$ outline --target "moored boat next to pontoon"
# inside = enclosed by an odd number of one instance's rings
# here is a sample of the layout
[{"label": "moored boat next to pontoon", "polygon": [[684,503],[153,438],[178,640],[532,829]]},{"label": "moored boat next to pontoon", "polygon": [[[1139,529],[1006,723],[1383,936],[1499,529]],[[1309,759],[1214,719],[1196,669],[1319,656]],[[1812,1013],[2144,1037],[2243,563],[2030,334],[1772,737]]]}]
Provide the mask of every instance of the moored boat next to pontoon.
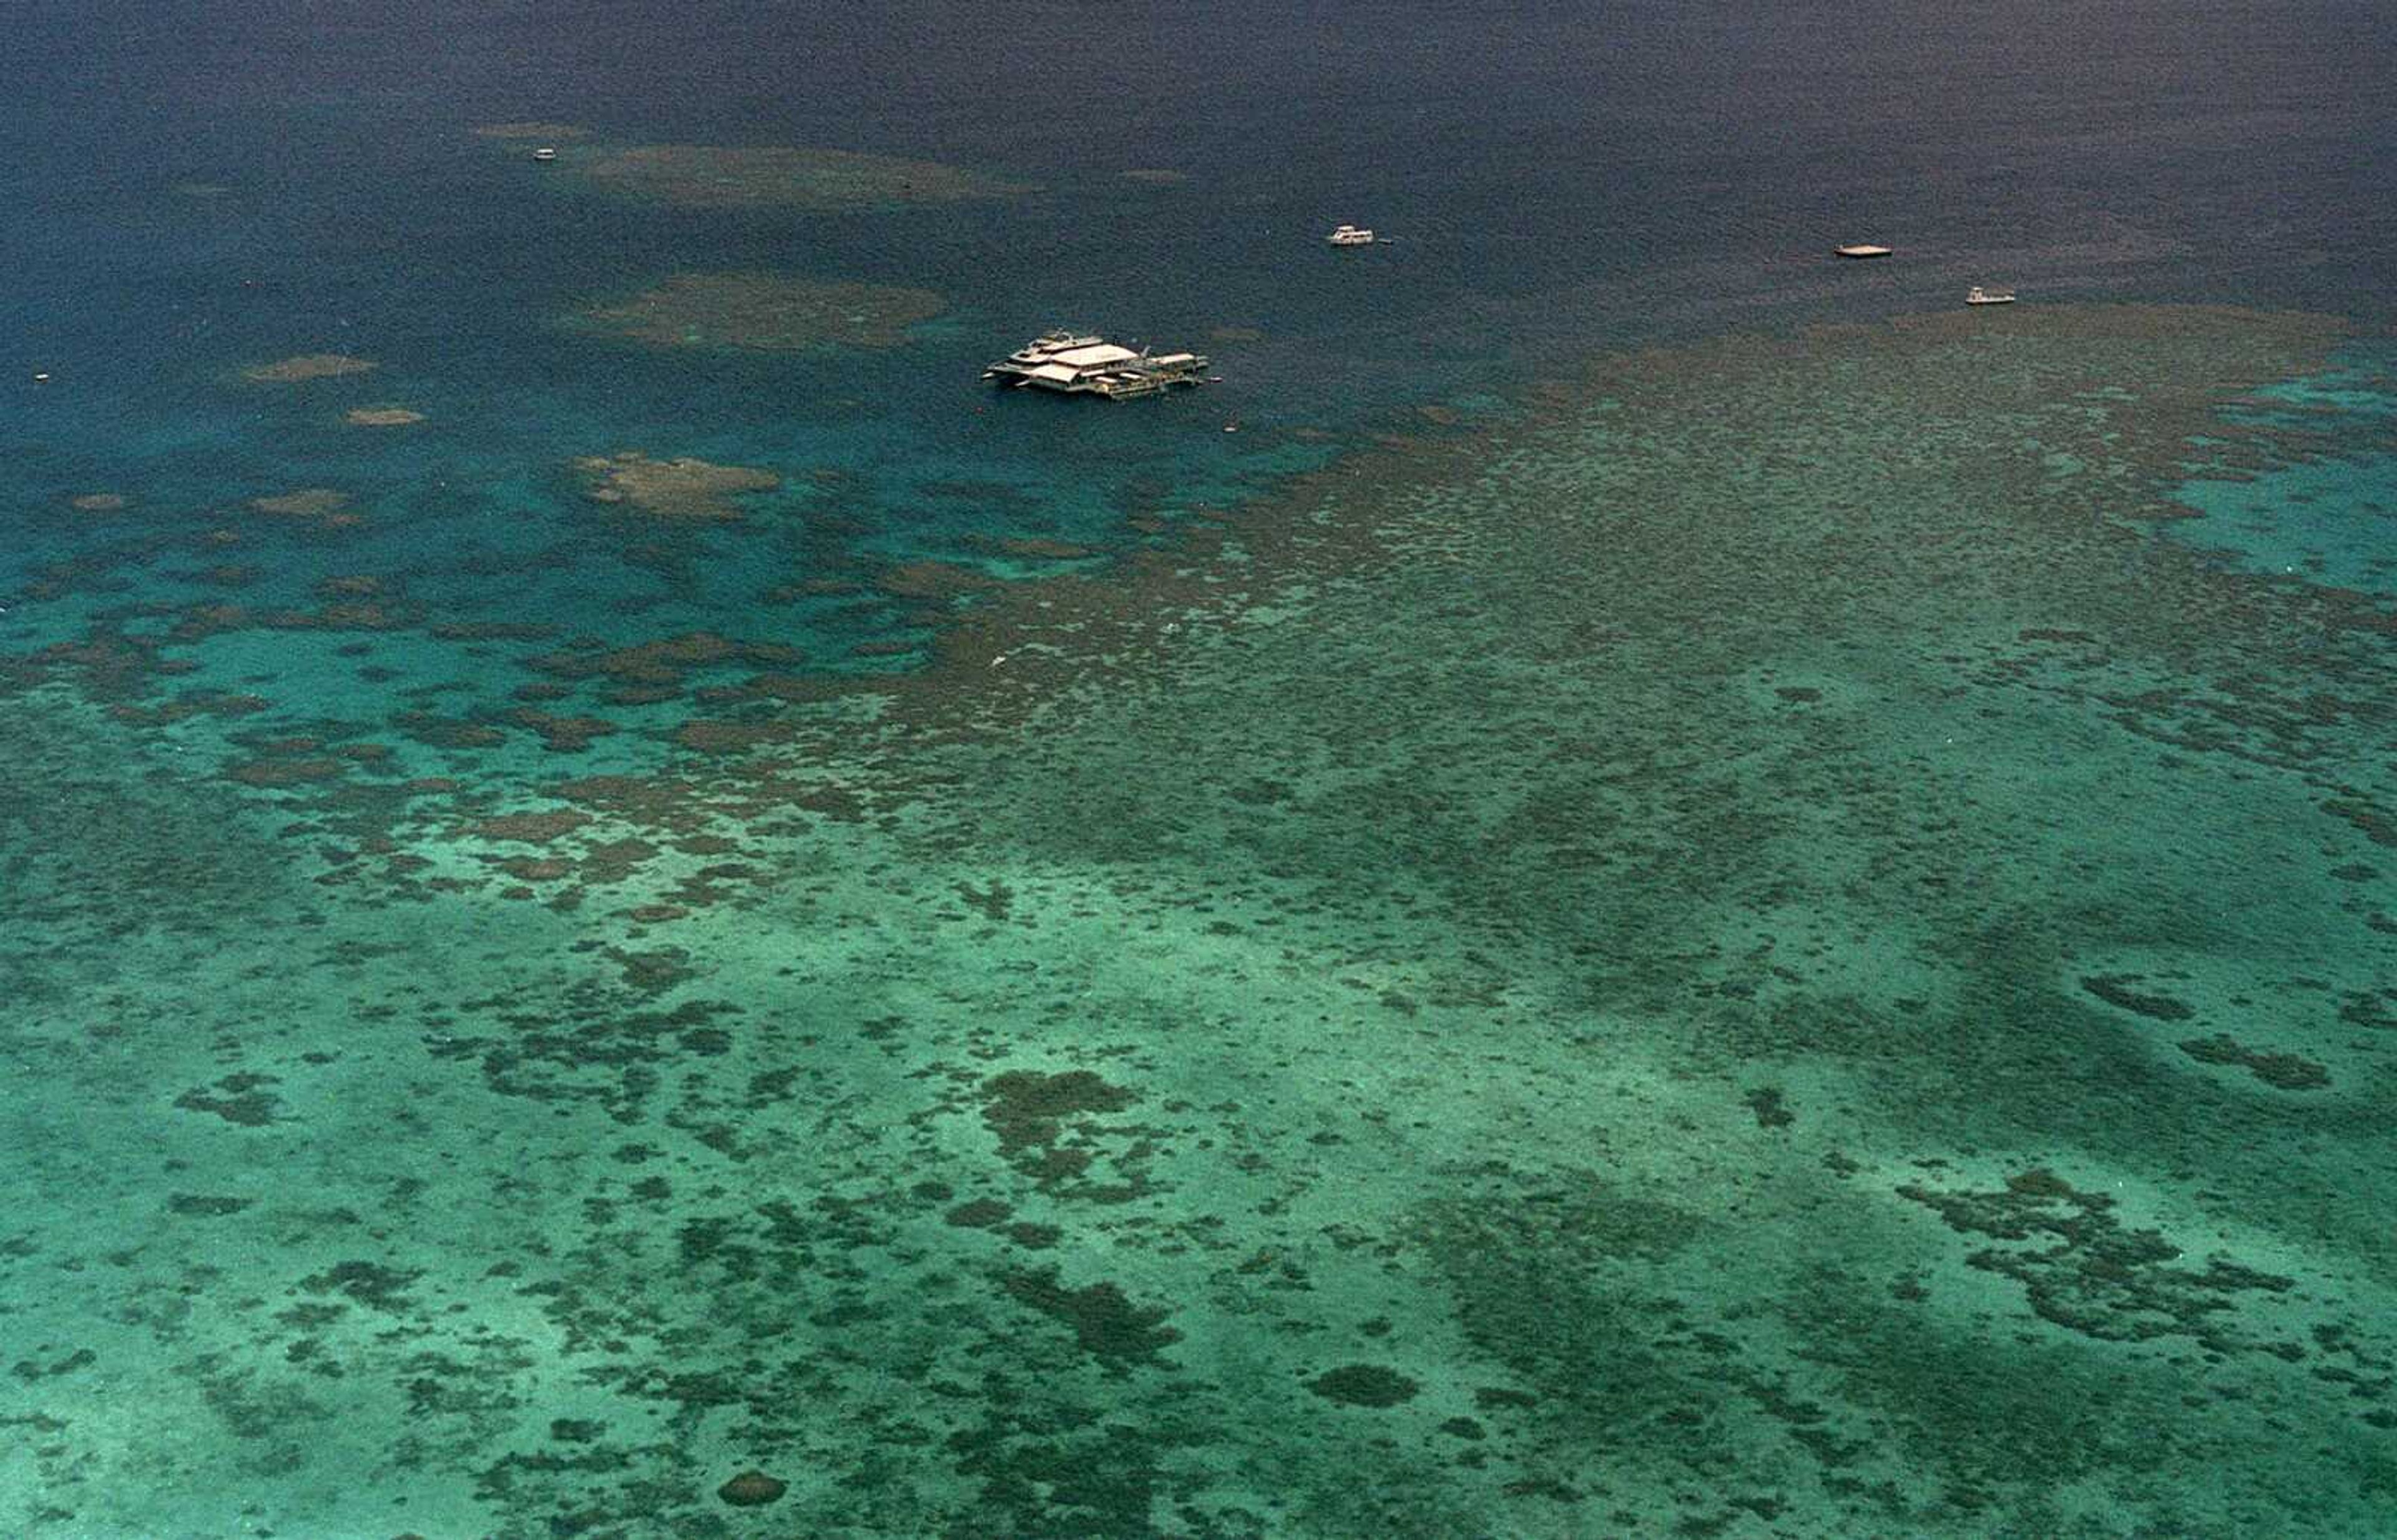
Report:
[{"label": "moored boat next to pontoon", "polygon": [[1108,345],[1103,337],[1093,334],[1078,334],[1065,329],[1056,329],[1045,333],[1016,350],[1005,358],[986,366],[982,377],[986,380],[1011,380],[1021,382],[1023,377],[1067,352]]}]

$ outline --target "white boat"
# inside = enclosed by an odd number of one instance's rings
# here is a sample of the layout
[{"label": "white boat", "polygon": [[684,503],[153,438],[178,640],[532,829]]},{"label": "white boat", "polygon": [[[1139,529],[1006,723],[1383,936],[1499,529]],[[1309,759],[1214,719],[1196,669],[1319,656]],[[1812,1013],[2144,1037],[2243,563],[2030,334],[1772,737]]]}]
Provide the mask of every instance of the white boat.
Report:
[{"label": "white boat", "polygon": [[1862,259],[1884,257],[1891,254],[1892,248],[1881,246],[1863,244],[1850,244],[1834,247],[1835,254],[1844,258]]},{"label": "white boat", "polygon": [[1363,246],[1374,244],[1376,238],[1373,230],[1342,223],[1326,238],[1329,244],[1343,247]]},{"label": "white boat", "polygon": [[1061,355],[1083,349],[1105,346],[1106,339],[1093,334],[1078,334],[1060,329],[1048,332],[1021,347],[1002,360],[996,361],[985,368],[983,378],[986,380],[1022,378],[1057,359]]},{"label": "white boat", "polygon": [[532,158],[538,162],[546,162],[555,161],[559,154],[554,147],[541,147],[532,151]]},{"label": "white boat", "polygon": [[1965,300],[1967,305],[1986,305],[2015,303],[2016,296],[2013,290],[1993,290],[1975,286],[1969,288]]}]

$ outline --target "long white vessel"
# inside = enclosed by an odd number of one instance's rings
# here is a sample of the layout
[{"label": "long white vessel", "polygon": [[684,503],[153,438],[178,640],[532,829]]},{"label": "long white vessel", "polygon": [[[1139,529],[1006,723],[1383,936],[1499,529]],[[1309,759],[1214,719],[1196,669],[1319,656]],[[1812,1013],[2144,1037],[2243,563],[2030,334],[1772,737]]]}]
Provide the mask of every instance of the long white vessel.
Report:
[{"label": "long white vessel", "polygon": [[[1033,371],[1050,364],[1065,354],[1089,348],[1107,346],[1105,338],[1095,335],[1084,335],[1060,329],[1045,333],[1004,358],[988,365],[982,375],[984,380],[1020,380]],[[1132,356],[1128,350],[1121,350],[1126,357]]]},{"label": "long white vessel", "polygon": [[1834,247],[1835,255],[1851,259],[1868,259],[1884,257],[1891,254],[1892,248],[1881,246],[1866,244],[1850,244]]},{"label": "long white vessel", "polygon": [[1342,223],[1326,238],[1329,244],[1340,247],[1366,246],[1374,244],[1376,237],[1373,229]]},{"label": "long white vessel", "polygon": [[1975,286],[1968,289],[1965,301],[1969,305],[1989,305],[2015,303],[2016,296],[2013,290],[1993,290]]}]

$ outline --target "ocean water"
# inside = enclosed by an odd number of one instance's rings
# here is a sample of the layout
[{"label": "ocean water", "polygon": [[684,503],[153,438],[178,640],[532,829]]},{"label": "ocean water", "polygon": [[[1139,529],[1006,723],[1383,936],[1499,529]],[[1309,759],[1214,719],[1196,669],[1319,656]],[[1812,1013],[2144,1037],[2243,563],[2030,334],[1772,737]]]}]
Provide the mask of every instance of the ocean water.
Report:
[{"label": "ocean water", "polygon": [[[0,1529],[32,1536],[2366,1535],[2397,1529],[2397,347],[2393,17],[2364,4],[2115,4],[2042,16],[1895,5],[704,7],[318,7],[31,5],[10,21],[0,473],[0,1144],[14,1176],[0,1224]],[[1109,406],[990,389],[981,363],[1056,325],[1208,352],[1217,382]],[[1389,237],[1354,252],[1320,241],[1342,220]],[[1966,310],[1968,284],[2015,285],[2019,304]]]}]

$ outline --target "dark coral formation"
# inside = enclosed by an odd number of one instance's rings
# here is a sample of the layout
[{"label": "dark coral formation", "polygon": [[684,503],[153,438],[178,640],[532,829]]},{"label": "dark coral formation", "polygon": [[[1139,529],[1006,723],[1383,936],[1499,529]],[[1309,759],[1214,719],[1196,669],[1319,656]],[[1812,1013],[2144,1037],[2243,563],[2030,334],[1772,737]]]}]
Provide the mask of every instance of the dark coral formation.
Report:
[{"label": "dark coral formation", "polygon": [[717,1497],[729,1506],[743,1507],[763,1507],[778,1501],[788,1490],[786,1481],[752,1468],[731,1478],[717,1489]]},{"label": "dark coral formation", "polygon": [[1139,1365],[1161,1366],[1160,1351],[1182,1338],[1182,1332],[1163,1324],[1172,1312],[1162,1307],[1136,1307],[1117,1285],[1104,1281],[1075,1290],[1062,1284],[1054,1268],[1041,1271],[1010,1273],[1002,1279],[1007,1293],[1014,1300],[1071,1328],[1079,1349],[1113,1368]]},{"label": "dark coral formation", "polygon": [[1784,1093],[1778,1088],[1758,1088],[1746,1093],[1742,1100],[1753,1114],[1760,1127],[1769,1129],[1787,1127],[1795,1120],[1795,1114],[1788,1109]]},{"label": "dark coral formation", "polygon": [[1957,1232],[2030,1245],[1989,1247],[1969,1256],[1970,1265],[2022,1283],[2032,1309],[2044,1319],[2078,1334],[2105,1340],[2136,1342],[2170,1335],[2190,1336],[2215,1352],[2235,1353],[2268,1346],[2241,1335],[2235,1319],[2242,1296],[2253,1292],[2280,1293],[2296,1287],[2291,1278],[2263,1273],[2217,1255],[2200,1269],[2179,1265],[2182,1249],[2158,1231],[2127,1228],[2114,1214],[2111,1197],[2078,1190],[2052,1172],[2039,1168],[2016,1174],[1993,1192],[1941,1192],[1915,1183],[1897,1187],[1898,1194],[1932,1209]]},{"label": "dark coral formation", "polygon": [[984,1121],[998,1138],[1002,1153],[1014,1155],[1032,1146],[1051,1145],[1059,1139],[1067,1120],[1083,1114],[1118,1112],[1131,1105],[1137,1099],[1132,1091],[1110,1084],[1093,1072],[1080,1069],[1051,1074],[1018,1070],[992,1077],[984,1086]]},{"label": "dark coral formation", "polygon": [[2137,975],[2093,975],[2081,979],[2082,987],[2096,998],[2121,1009],[2158,1021],[2179,1021],[2190,1019],[2196,1012],[2187,1002],[2166,996],[2135,990],[2129,986],[2138,982]]},{"label": "dark coral formation", "polygon": [[279,1083],[279,1077],[257,1072],[240,1072],[217,1080],[212,1088],[193,1089],[177,1097],[174,1105],[184,1110],[212,1114],[242,1127],[263,1127],[276,1120],[280,1100],[264,1088]]},{"label": "dark coral formation", "polygon": [[362,1259],[341,1262],[323,1272],[301,1279],[300,1288],[312,1294],[337,1294],[364,1306],[389,1314],[405,1315],[416,1306],[411,1292],[417,1281],[424,1276],[423,1269],[398,1268]]},{"label": "dark coral formation", "polygon": [[788,643],[734,639],[708,632],[694,632],[612,647],[596,638],[577,637],[556,649],[524,660],[526,666],[562,681],[602,680],[609,682],[603,697],[609,704],[627,705],[652,703],[679,698],[694,673],[738,668],[788,669],[805,662],[805,652]]},{"label": "dark coral formation", "polygon": [[1378,1409],[1395,1407],[1413,1399],[1422,1389],[1418,1381],[1385,1366],[1351,1363],[1325,1373],[1307,1382],[1306,1388],[1319,1397],[1346,1405]]},{"label": "dark coral formation", "polygon": [[2243,1067],[2268,1085],[2285,1090],[2310,1090],[2327,1086],[2331,1080],[2325,1066],[2298,1055],[2251,1050],[2225,1033],[2205,1038],[2184,1040],[2178,1046],[2182,1052],[2202,1063]]}]

